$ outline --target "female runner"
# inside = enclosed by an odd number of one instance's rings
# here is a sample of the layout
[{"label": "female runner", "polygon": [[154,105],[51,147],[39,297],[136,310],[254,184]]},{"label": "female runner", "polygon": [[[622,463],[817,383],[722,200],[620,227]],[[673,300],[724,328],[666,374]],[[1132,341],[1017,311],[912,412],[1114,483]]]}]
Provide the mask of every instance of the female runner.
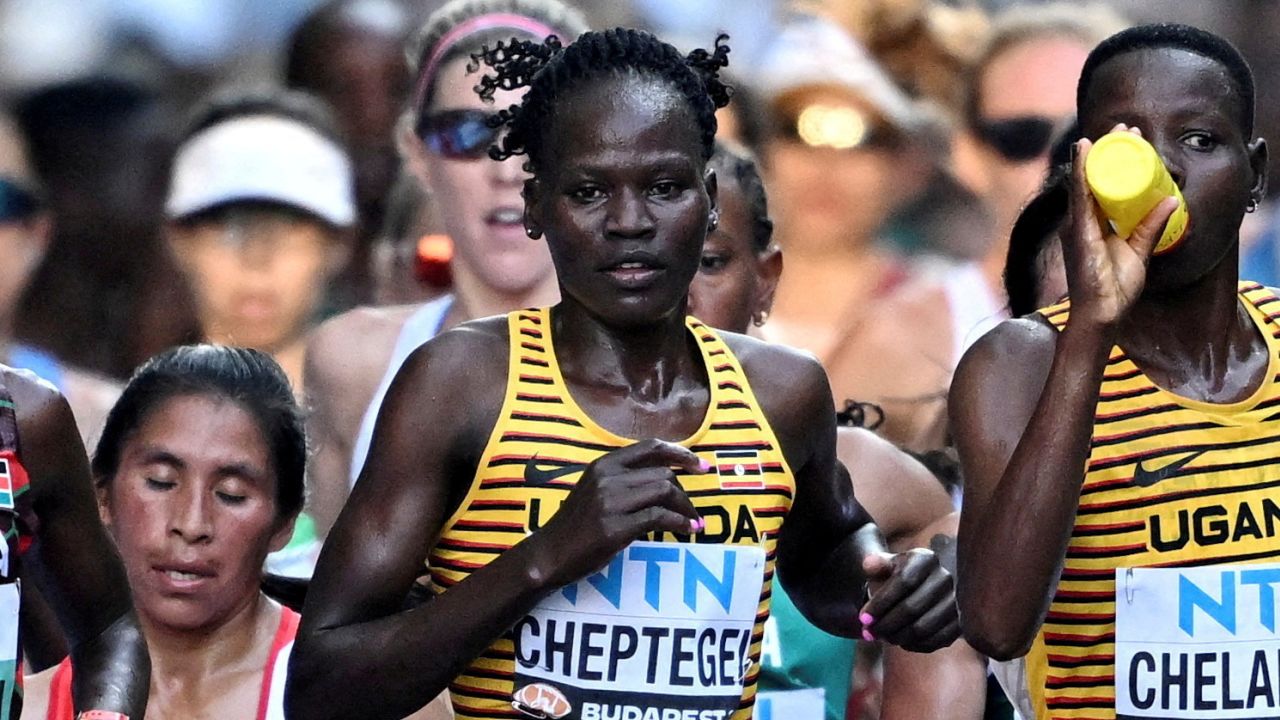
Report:
[{"label": "female runner", "polygon": [[[304,435],[301,415],[283,371],[268,355],[255,350],[207,345],[179,347],[154,358],[137,371],[108,417],[93,463],[100,513],[122,555],[150,653],[152,672],[146,719],[247,718],[282,719],[281,703],[286,663],[300,617],[260,593],[261,570],[266,554],[287,542],[303,500]],[[28,680],[24,719],[71,720],[73,663],[69,660]]]},{"label": "female runner", "polygon": [[[495,156],[525,155],[533,177],[525,184],[525,230],[549,244],[563,300],[557,305],[469,323],[429,342],[411,356],[389,389],[365,469],[320,558],[287,687],[288,710],[298,718],[395,717],[422,704],[449,683],[456,713],[462,718],[671,716],[705,719],[751,717],[775,562],[801,612],[824,628],[849,637],[863,628],[922,650],[948,645],[956,636],[955,610],[943,602],[928,622],[880,633],[881,596],[923,606],[949,598],[951,579],[928,550],[895,556],[893,577],[865,609],[862,530],[872,529],[835,461],[835,415],[824,373],[812,357],[740,336],[718,334],[685,314],[706,233],[717,224],[715,173],[706,172],[715,132],[714,110],[729,98],[717,75],[728,59],[725,45],[684,55],[647,33],[622,29],[583,35],[571,45],[513,40],[482,53],[496,73],[481,79],[481,92],[529,87],[521,102],[496,116],[509,129]],[[410,611],[400,608],[426,560],[435,597]],[[379,686],[379,709],[347,688]]]}]

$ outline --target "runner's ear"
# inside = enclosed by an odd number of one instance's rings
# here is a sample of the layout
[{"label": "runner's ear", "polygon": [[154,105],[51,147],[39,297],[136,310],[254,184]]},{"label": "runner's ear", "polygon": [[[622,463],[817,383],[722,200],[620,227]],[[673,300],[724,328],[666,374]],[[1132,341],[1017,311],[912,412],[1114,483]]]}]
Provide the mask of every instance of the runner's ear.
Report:
[{"label": "runner's ear", "polygon": [[524,182],[521,194],[524,200],[523,222],[526,233],[531,239],[540,239],[543,234],[543,227],[540,210],[541,192],[541,187],[536,178],[530,177]]},{"label": "runner's ear", "polygon": [[95,489],[95,493],[97,501],[99,516],[102,523],[109,530],[112,526],[112,516],[110,511],[109,496],[109,488],[107,484],[98,484]]},{"label": "runner's ear", "polygon": [[272,535],[269,550],[273,553],[284,548],[289,542],[293,535],[297,519],[296,514],[286,518]]}]

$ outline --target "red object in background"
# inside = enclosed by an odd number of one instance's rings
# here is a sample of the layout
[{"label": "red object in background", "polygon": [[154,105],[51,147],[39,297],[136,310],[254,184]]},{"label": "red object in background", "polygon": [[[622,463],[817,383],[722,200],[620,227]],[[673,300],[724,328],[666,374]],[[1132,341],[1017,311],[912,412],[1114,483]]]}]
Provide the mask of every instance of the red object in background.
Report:
[{"label": "red object in background", "polygon": [[449,287],[452,281],[450,267],[450,263],[453,256],[453,245],[450,237],[438,234],[427,234],[419,238],[415,257],[415,276],[420,281],[436,287]]}]

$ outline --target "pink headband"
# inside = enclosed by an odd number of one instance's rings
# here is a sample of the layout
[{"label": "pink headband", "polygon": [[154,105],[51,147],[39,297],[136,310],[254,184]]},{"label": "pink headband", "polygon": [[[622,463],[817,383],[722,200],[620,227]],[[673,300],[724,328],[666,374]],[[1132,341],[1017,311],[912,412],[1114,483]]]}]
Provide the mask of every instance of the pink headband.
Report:
[{"label": "pink headband", "polygon": [[542,22],[525,16],[512,13],[490,13],[471,18],[457,25],[441,37],[423,67],[414,96],[414,108],[420,111],[428,88],[439,65],[446,55],[465,37],[484,31],[503,28],[525,32],[539,39],[543,39],[551,35],[556,35],[557,31]]}]

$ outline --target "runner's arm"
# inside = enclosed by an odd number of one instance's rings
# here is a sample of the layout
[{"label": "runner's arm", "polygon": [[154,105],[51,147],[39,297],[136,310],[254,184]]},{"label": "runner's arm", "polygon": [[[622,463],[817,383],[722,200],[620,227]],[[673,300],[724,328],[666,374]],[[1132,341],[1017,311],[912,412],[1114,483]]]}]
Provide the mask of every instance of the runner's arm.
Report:
[{"label": "runner's arm", "polygon": [[372,323],[376,321],[354,311],[329,320],[313,331],[307,343],[304,367],[304,385],[308,409],[307,430],[309,443],[314,450],[307,462],[307,512],[315,523],[317,536],[324,539],[342,509],[350,491],[350,468],[354,441],[363,413],[371,398],[372,390],[364,388],[369,382],[362,376],[383,371],[375,364],[371,367],[364,353],[353,349],[352,344],[363,340],[358,322]]},{"label": "runner's arm", "polygon": [[[599,568],[634,539],[653,530],[688,533],[698,514],[674,480],[672,465],[693,473],[703,469],[697,455],[669,443],[646,441],[608,453],[591,463],[548,524],[447,590],[408,611],[401,608],[451,509],[461,502],[497,417],[505,388],[506,340],[481,344],[465,341],[481,331],[466,329],[447,332],[416,352],[394,380],[378,420],[368,462],[320,557],[291,661],[285,699],[291,718],[402,718],[428,703],[477,656],[548,593]],[[352,687],[379,688],[376,706]]]},{"label": "runner's arm", "polygon": [[[948,647],[927,654],[911,652],[892,645],[885,646],[881,720],[914,720],[918,718],[947,718],[951,720],[975,720],[982,717],[985,705],[986,660],[961,639]],[[954,572],[954,542],[957,531],[958,513],[950,513],[891,546],[898,551],[915,547],[936,547],[943,565]]]},{"label": "runner's arm", "polygon": [[[485,422],[477,407],[488,407],[489,425],[496,420],[505,374],[505,342],[491,342],[471,329],[442,334],[412,355],[394,380],[381,409],[364,471],[326,539],[308,594],[308,601],[290,662],[285,703],[290,718],[402,718],[425,706],[473,659],[537,600],[545,589],[524,542],[447,591],[412,609],[401,609],[451,508],[457,505],[479,455],[465,440]],[[377,703],[350,688],[378,688]],[[488,376],[489,393],[484,382],[470,382],[471,377]],[[491,359],[477,367],[476,358]]]},{"label": "runner's arm", "polygon": [[1024,319],[1005,322],[974,345],[960,363],[950,395],[952,426],[965,474],[965,499],[961,517],[958,560],[959,598],[966,639],[978,650],[1001,661],[1025,655],[1046,613],[1056,587],[1075,518],[1081,483],[1090,446],[1093,414],[1111,340],[1096,333],[1058,333],[1042,320]]},{"label": "runner's arm", "polygon": [[[854,638],[859,632],[858,611],[865,598],[861,558],[869,538],[856,536],[863,527],[876,534],[864,509],[854,500],[853,486],[835,457],[836,430],[834,409],[827,377],[815,360],[794,354],[782,359],[790,368],[756,361],[745,367],[795,476],[795,495],[777,544],[777,572],[796,606],[811,623],[832,634]],[[785,391],[774,385],[775,376],[785,374],[789,380]],[[745,363],[756,356],[743,353],[739,355]]]},{"label": "runner's arm", "polygon": [[1177,203],[1172,197],[1162,200],[1126,238],[1118,237],[1106,225],[1084,179],[1084,168],[1092,143],[1083,139],[1075,145],[1069,216],[1061,234],[1071,305],[1069,321],[1059,334],[1042,319],[1008,320],[975,344],[961,361],[950,395],[950,417],[966,480],[966,498],[962,514],[959,558],[960,598],[966,636],[976,649],[1001,660],[1023,656],[1029,649],[1051,603],[1070,538],[1091,443],[1093,420],[1104,370],[1120,324],[1143,290],[1150,256],[1164,224]]},{"label": "runner's arm", "polygon": [[[953,512],[954,507],[950,496],[936,477],[920,462],[887,440],[864,428],[840,427],[837,434],[837,452],[839,459],[848,468],[857,502],[865,508],[884,536],[889,545],[898,550],[910,548],[903,545],[903,539],[918,537],[931,524]],[[931,535],[924,538],[926,547]]]},{"label": "runner's arm", "polygon": [[143,718],[149,689],[150,658],[134,612],[124,567],[99,518],[87,461],[70,409],[63,398],[50,388],[10,373],[7,379],[17,408],[22,458],[29,475],[35,516],[34,543],[22,561],[55,613],[69,641],[71,658],[77,670],[72,681],[76,710],[99,709],[123,713],[136,720]]}]

